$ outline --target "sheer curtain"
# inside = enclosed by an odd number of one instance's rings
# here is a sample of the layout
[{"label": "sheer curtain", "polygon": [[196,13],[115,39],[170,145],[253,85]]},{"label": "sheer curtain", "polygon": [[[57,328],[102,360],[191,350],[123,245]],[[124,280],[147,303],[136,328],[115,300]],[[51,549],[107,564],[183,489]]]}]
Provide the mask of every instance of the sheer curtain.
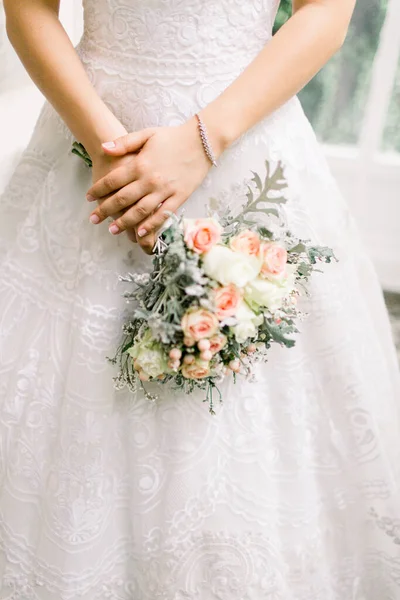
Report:
[{"label": "sheer curtain", "polygon": [[[400,0],[363,0],[358,3],[347,41],[341,51],[303,91],[300,95],[304,108],[325,148],[326,154],[335,175],[360,225],[362,234],[374,261],[384,288],[400,292],[400,43]],[[43,100],[21,67],[6,37],[4,26],[4,16],[0,0],[0,127],[6,142],[0,151],[0,188],[29,138]],[[61,4],[61,19],[74,43],[78,42],[82,29],[82,11],[81,0],[63,0]],[[279,18],[280,24],[290,8],[290,0],[282,0],[282,12]]]}]

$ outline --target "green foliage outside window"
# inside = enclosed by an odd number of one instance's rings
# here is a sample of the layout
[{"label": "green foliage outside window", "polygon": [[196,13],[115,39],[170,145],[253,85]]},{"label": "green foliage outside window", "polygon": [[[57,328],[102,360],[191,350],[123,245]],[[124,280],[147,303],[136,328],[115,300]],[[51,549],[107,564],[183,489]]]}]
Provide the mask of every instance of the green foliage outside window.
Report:
[{"label": "green foliage outside window", "polygon": [[274,33],[284,24],[289,17],[291,13],[292,8],[292,4],[291,0],[281,0],[281,3],[276,17],[274,29]]},{"label": "green foliage outside window", "polygon": [[[341,50],[305,88],[299,95],[305,112],[313,125],[320,139],[326,142],[336,144],[353,144],[357,143],[364,114],[364,110],[371,81],[372,64],[378,47],[381,28],[386,14],[387,0],[363,0],[358,2],[345,44]],[[385,150],[400,150],[400,64],[399,71],[385,130],[383,144]],[[291,14],[291,0],[282,0],[275,24],[275,32],[279,29]]]}]

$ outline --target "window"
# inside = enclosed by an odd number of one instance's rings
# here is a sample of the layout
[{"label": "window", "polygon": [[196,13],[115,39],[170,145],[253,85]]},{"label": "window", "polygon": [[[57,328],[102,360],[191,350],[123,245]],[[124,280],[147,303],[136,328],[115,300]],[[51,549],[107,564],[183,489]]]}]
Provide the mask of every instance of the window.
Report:
[{"label": "window", "polygon": [[[357,4],[347,38],[342,49],[306,87],[299,95],[304,109],[325,149],[326,156],[349,204],[359,223],[363,237],[375,263],[383,285],[389,289],[400,292],[400,88],[400,0],[360,0]],[[291,0],[282,0],[276,22],[277,30],[291,14]]]}]

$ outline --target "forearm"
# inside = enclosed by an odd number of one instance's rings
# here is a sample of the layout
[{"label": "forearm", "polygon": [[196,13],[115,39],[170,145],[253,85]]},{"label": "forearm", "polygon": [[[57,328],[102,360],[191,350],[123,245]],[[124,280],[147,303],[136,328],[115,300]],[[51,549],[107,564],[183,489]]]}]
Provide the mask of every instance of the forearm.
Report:
[{"label": "forearm", "polygon": [[63,119],[76,138],[83,143],[91,155],[101,151],[101,143],[125,133],[124,129],[95,91],[69,39],[58,18],[58,0],[9,0],[4,2],[8,36],[30,76]]},{"label": "forearm", "polygon": [[225,150],[231,143],[247,130],[281,106],[306,85],[340,47],[344,39],[354,6],[353,0],[322,0],[310,1],[298,0],[297,6],[302,5],[236,80],[217,98],[201,111],[218,154]]}]

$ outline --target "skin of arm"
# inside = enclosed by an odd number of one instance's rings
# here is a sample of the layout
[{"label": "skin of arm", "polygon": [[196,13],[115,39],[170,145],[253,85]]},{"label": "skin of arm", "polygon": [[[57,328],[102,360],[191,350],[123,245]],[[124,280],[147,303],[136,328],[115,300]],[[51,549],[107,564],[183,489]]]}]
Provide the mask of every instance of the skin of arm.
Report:
[{"label": "skin of arm", "polygon": [[216,146],[220,151],[225,149],[242,134],[262,119],[276,110],[304,87],[341,47],[346,37],[356,0],[293,0],[293,15],[238,78],[217,98],[202,111],[202,115],[215,141]]},{"label": "skin of arm", "polygon": [[[346,36],[356,0],[294,0],[294,14],[230,86],[199,113],[206,125],[211,143],[217,157],[247,130],[281,106],[300,90],[341,47]],[[175,212],[188,198],[202,181],[211,165],[207,161],[201,146],[195,116],[181,126],[144,130],[129,134],[108,144],[105,150],[109,155],[120,156],[130,152],[139,152],[136,163],[126,164],[98,182],[89,190],[88,200],[97,200],[103,197],[108,197],[92,214],[96,222],[100,222],[114,212],[132,206],[110,226],[110,232],[116,235],[128,227],[136,227],[140,245],[147,252],[151,252],[154,244],[156,231],[162,226],[168,215],[166,211]]]},{"label": "skin of arm", "polygon": [[[92,178],[94,182],[103,177],[114,169],[131,161],[131,156],[109,156],[104,151],[100,144],[108,139],[127,134],[126,130],[101,99],[92,85],[74,48],[59,20],[59,0],[4,0],[7,33],[11,42],[32,79],[62,118],[76,138],[86,147],[93,161]],[[127,233],[132,241],[136,241],[135,231],[127,226]],[[123,213],[116,211],[109,216],[117,217]]]},{"label": "skin of arm", "polygon": [[60,22],[58,17],[59,7],[59,0],[4,0],[7,34],[11,42],[32,79],[62,118],[76,138],[83,143],[93,159],[102,154],[101,143],[111,138],[126,134],[125,129],[103,102],[91,84],[70,40]]}]

